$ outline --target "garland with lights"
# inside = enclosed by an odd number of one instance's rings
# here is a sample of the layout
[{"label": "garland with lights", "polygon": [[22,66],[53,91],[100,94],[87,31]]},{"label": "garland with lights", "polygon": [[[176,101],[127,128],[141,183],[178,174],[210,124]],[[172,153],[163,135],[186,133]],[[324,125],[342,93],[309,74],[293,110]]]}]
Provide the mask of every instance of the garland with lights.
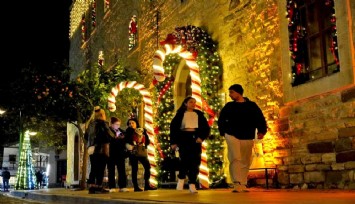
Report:
[{"label": "garland with lights", "polygon": [[[186,59],[186,63],[190,68],[190,74],[193,86],[199,86],[200,90],[193,92],[200,100],[200,104],[196,105],[205,112],[211,127],[211,135],[206,141],[206,147],[208,175],[209,183],[214,183],[224,178],[223,173],[223,142],[224,138],[219,136],[216,118],[216,113],[223,107],[218,92],[220,88],[221,70],[220,58],[218,54],[216,45],[206,31],[198,27],[193,26],[177,27],[175,31],[167,36],[166,40],[160,43],[164,48],[164,52],[157,51],[154,64],[154,71],[155,78],[153,82],[156,88],[157,107],[155,131],[160,145],[160,157],[158,161],[158,166],[165,166],[166,162],[174,158],[175,154],[171,150],[169,143],[169,132],[170,122],[175,115],[174,110],[173,91],[173,86],[175,79],[173,75],[182,58]],[[159,174],[161,182],[167,181],[173,177],[166,169],[161,168]],[[191,72],[200,76],[195,80]],[[188,64],[196,61],[195,67]],[[163,66],[157,66],[157,62],[162,63]],[[187,54],[188,56],[182,57]]]},{"label": "garland with lights", "polygon": [[94,0],[91,4],[91,20],[92,30],[95,29],[96,25],[96,0]]},{"label": "garland with lights", "polygon": [[82,15],[81,24],[81,41],[83,45],[86,41],[86,27],[85,14]]},{"label": "garland with lights", "polygon": [[[309,80],[309,77],[305,76],[303,72],[305,63],[305,57],[307,57],[306,49],[302,49],[302,47],[305,47],[305,38],[307,35],[306,28],[302,25],[301,18],[301,13],[298,4],[301,0],[286,0],[287,4],[286,6],[287,12],[287,16],[289,23],[288,25],[290,45],[289,44],[289,49],[291,53],[291,58],[294,62],[292,68],[292,85],[302,84]],[[340,70],[338,52],[337,40],[337,36],[336,21],[334,5],[334,0],[325,0],[324,4],[331,9],[332,17],[329,19],[332,25],[331,32],[332,38],[331,36],[330,49],[337,67],[336,71]]]}]

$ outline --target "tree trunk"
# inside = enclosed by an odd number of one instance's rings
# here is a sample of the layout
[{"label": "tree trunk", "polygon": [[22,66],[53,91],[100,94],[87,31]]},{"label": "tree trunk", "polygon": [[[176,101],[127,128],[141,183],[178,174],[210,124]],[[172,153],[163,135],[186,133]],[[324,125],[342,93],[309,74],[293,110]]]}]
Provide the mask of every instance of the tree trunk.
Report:
[{"label": "tree trunk", "polygon": [[[86,147],[86,144],[87,142],[84,137],[84,133],[79,124],[73,123],[78,129],[81,140],[82,141],[84,142],[83,148],[80,152],[80,154],[82,150],[83,152],[81,171],[81,178],[79,182],[80,188],[81,189],[83,190],[86,189],[86,179],[88,163],[88,151]],[[87,127],[87,125],[84,126]]]},{"label": "tree trunk", "polygon": [[[82,172],[81,177],[80,186],[82,190],[83,188],[83,191],[86,187],[86,177],[87,173],[88,159],[88,151],[86,147],[86,144],[85,146],[84,144],[83,153],[83,160],[81,172]],[[86,143],[86,141],[84,140],[82,141],[85,141],[85,145]]]}]

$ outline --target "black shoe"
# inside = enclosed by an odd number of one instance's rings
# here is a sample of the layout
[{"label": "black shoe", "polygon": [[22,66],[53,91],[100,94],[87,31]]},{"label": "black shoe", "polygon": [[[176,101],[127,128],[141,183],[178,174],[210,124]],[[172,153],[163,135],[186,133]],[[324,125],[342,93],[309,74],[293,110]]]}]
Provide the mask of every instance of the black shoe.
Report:
[{"label": "black shoe", "polygon": [[96,187],[90,187],[89,190],[89,194],[95,194],[96,190]]},{"label": "black shoe", "polygon": [[101,185],[100,187],[95,187],[95,194],[98,194],[109,193],[109,190],[104,189]]},{"label": "black shoe", "polygon": [[138,187],[135,187],[134,190],[134,192],[139,192],[144,191]]},{"label": "black shoe", "polygon": [[145,186],[144,191],[153,190],[157,190],[157,188],[155,187],[149,186]]}]

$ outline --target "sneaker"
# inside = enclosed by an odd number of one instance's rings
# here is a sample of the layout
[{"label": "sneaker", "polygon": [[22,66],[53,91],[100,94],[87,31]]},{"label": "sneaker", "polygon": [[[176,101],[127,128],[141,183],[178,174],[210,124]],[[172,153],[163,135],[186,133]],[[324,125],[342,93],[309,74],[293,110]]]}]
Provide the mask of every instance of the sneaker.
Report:
[{"label": "sneaker", "polygon": [[150,186],[145,186],[144,191],[153,190],[157,190],[157,188],[149,185]]},{"label": "sneaker", "polygon": [[90,187],[89,190],[89,192],[87,193],[91,194],[95,194],[96,188],[97,187]]},{"label": "sneaker", "polygon": [[140,189],[142,188],[136,187],[134,188],[134,192],[142,192],[144,190]]},{"label": "sneaker", "polygon": [[246,186],[247,185],[243,185],[239,182],[235,182],[237,183],[234,183],[232,192],[249,192],[249,191]]},{"label": "sneaker", "polygon": [[114,188],[110,188],[112,189],[109,189],[110,194],[111,193],[118,192],[118,189]]},{"label": "sneaker", "polygon": [[196,185],[194,184],[189,184],[189,191],[192,193],[198,193],[198,191],[196,189]]},{"label": "sneaker", "polygon": [[126,188],[122,188],[118,191],[121,192],[128,192],[130,191]]},{"label": "sneaker", "polygon": [[184,179],[178,179],[178,184],[177,182],[176,190],[183,190],[184,186]]}]

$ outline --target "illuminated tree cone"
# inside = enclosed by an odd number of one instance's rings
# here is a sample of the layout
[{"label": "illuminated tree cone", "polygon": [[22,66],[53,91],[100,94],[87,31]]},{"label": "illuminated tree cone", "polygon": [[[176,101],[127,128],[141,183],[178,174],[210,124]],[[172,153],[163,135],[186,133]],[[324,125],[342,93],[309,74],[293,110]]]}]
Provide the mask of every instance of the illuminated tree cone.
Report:
[{"label": "illuminated tree cone", "polygon": [[140,84],[135,81],[126,81],[118,84],[114,87],[112,88],[111,93],[108,98],[108,109],[113,113],[116,109],[116,99],[115,99],[119,91],[120,91],[125,88],[132,88],[138,90],[141,95],[143,96],[144,106],[145,129],[147,130],[147,133],[149,137],[151,146],[150,144],[148,147],[148,159],[150,163],[151,167],[151,174],[150,181],[151,185],[155,186],[156,188],[157,184],[157,172],[156,168],[157,168],[155,157],[155,143],[156,143],[154,131],[153,126],[153,117],[152,102],[150,92],[143,86],[145,85]]},{"label": "illuminated tree cone", "polygon": [[[191,82],[192,95],[196,100],[196,108],[202,111],[201,87],[201,82],[199,70],[199,67],[196,62],[196,57],[190,52],[183,48],[179,45],[177,46],[173,44],[165,44],[164,48],[156,51],[154,56],[153,63],[154,76],[157,81],[161,82],[165,80],[165,77],[163,64],[166,56],[170,54],[176,53],[186,61],[186,63],[190,70]],[[201,188],[209,188],[208,169],[207,165],[206,142],[203,142],[202,147],[202,154],[200,170],[199,179]]]},{"label": "illuminated tree cone", "polygon": [[34,189],[35,185],[35,181],[34,172],[32,161],[32,153],[30,139],[29,131],[26,131],[20,145],[20,156],[17,173],[16,178],[16,182],[15,189],[18,190],[29,190]]}]

